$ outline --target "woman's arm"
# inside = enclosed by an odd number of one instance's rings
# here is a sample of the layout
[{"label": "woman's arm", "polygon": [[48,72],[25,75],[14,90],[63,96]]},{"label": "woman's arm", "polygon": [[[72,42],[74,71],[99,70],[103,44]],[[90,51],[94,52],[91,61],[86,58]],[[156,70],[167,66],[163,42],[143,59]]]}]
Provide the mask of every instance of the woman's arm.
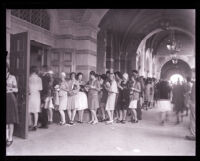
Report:
[{"label": "woman's arm", "polygon": [[100,84],[98,81],[96,81],[93,88],[90,88],[98,91],[102,90],[101,89]]}]

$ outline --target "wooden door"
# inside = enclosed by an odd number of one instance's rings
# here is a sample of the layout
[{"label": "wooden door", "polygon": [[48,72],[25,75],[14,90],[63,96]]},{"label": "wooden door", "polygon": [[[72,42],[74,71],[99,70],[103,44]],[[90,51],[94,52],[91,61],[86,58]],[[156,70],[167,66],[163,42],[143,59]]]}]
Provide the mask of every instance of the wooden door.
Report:
[{"label": "wooden door", "polygon": [[18,88],[17,98],[18,104],[19,119],[19,123],[20,124],[16,125],[15,124],[14,135],[22,138],[27,138],[28,132],[28,84],[30,60],[30,43],[29,36],[28,32],[22,32],[24,33],[20,33],[11,35],[10,44],[10,68],[11,74],[15,75],[17,80]]}]

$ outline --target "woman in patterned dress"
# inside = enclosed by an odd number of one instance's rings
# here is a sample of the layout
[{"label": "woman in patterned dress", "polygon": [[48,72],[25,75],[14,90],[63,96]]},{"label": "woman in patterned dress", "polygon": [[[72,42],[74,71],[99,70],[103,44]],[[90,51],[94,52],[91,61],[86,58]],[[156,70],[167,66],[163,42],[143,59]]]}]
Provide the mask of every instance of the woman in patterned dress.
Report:
[{"label": "woman in patterned dress", "polygon": [[13,138],[14,124],[18,124],[19,122],[18,110],[16,97],[15,97],[14,93],[17,92],[18,92],[17,82],[15,76],[10,74],[9,70],[9,66],[10,65],[6,64],[6,144],[8,148],[13,142]]},{"label": "woman in patterned dress", "polygon": [[90,74],[90,79],[87,84],[86,87],[88,91],[88,108],[90,109],[92,118],[91,121],[87,122],[93,124],[97,124],[98,122],[97,116],[96,114],[97,110],[99,107],[99,96],[98,96],[100,89],[100,84],[98,80],[97,81],[95,75],[96,75],[94,71],[91,71]]},{"label": "woman in patterned dress", "polygon": [[76,74],[77,73],[74,72],[70,73],[70,80],[68,82],[69,87],[68,100],[67,111],[69,119],[69,124],[74,125],[74,120],[76,113],[76,102],[75,104],[76,100],[76,95],[78,94],[80,87],[78,81],[76,79]]},{"label": "woman in patterned dress", "polygon": [[102,123],[104,121],[106,121],[106,117],[105,108],[107,100],[108,94],[108,93],[105,87],[106,81],[106,75],[105,74],[101,75],[100,85],[101,85],[100,97],[101,95],[100,100],[100,108],[102,116],[102,121],[101,119]]},{"label": "woman in patterned dress", "polygon": [[68,94],[69,88],[68,84],[66,80],[66,75],[63,71],[60,75],[61,83],[60,81],[59,88],[59,93],[58,91],[59,99],[59,108],[58,108],[61,118],[60,125],[65,125],[66,123],[65,112],[63,112],[67,109],[68,99]]},{"label": "woman in patterned dress", "polygon": [[83,73],[78,73],[77,76],[77,80],[79,84],[80,88],[78,94],[76,96],[76,103],[75,101],[77,111],[78,111],[79,118],[78,123],[83,123],[83,118],[84,110],[88,108],[88,103],[87,96],[85,92],[85,85],[86,83],[82,80],[83,76]]}]

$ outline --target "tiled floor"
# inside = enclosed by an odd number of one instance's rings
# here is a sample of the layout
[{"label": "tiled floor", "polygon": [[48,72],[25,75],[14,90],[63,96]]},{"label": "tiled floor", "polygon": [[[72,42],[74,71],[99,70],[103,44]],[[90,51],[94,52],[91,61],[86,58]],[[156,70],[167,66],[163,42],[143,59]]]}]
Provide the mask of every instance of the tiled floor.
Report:
[{"label": "tiled floor", "polygon": [[148,111],[143,111],[143,120],[137,124],[133,124],[129,122],[125,124],[121,124],[105,125],[104,123],[100,123],[96,125],[91,125],[86,123],[81,125],[77,124],[71,127],[65,126],[66,127],[55,125],[57,124],[50,125],[50,129],[39,129],[35,132],[29,132],[29,138],[25,140],[15,137],[13,145],[7,149],[7,155],[186,155],[191,156],[195,155],[195,141],[188,141],[183,138],[189,133],[188,129],[188,125],[189,119],[185,118],[183,123],[180,125],[174,125],[175,119],[172,112],[171,114],[169,123],[164,126],[160,126],[158,122],[158,113],[155,109]]}]

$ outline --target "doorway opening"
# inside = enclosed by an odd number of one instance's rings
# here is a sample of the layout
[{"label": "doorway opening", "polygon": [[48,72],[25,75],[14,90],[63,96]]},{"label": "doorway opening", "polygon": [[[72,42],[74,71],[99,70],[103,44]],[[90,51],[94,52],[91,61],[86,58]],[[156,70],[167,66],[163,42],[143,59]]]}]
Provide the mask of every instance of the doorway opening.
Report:
[{"label": "doorway opening", "polygon": [[181,85],[183,83],[184,79],[184,77],[180,74],[173,74],[170,78],[169,80],[170,84],[177,84],[178,81],[180,81]]},{"label": "doorway opening", "polygon": [[50,47],[46,45],[40,43],[33,40],[31,40],[30,46],[31,44],[30,51],[30,68],[31,66],[35,66],[40,70],[41,70],[43,66],[47,66],[48,64],[48,60],[47,53],[48,55],[48,50]]}]

